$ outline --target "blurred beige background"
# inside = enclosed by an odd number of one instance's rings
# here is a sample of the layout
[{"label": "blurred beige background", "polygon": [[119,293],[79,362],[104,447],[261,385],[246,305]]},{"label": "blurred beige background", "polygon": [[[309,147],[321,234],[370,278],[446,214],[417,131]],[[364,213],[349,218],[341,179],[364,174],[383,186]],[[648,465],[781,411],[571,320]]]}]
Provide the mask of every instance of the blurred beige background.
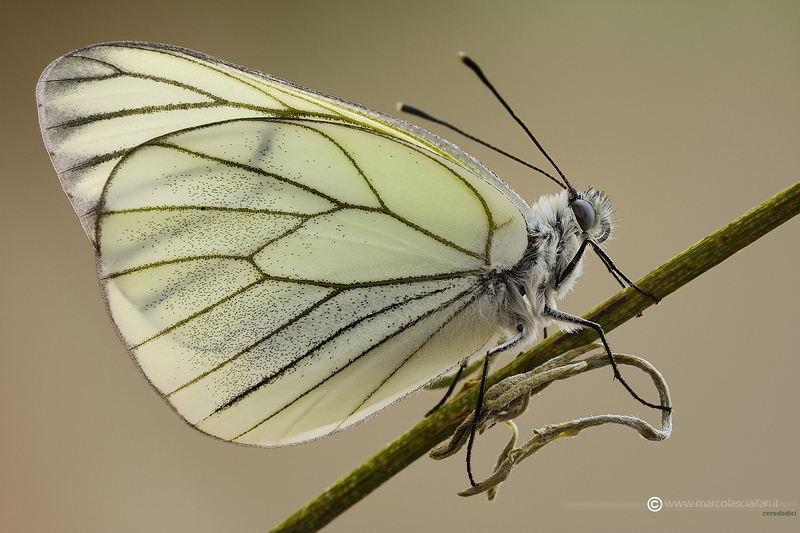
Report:
[{"label": "blurred beige background", "polygon": [[[151,389],[127,356],[106,316],[95,277],[93,251],[59,185],[38,133],[34,95],[37,77],[50,61],[77,47],[110,40],[135,39],[182,45],[391,113],[397,99],[415,104],[522,156],[541,161],[532,146],[454,54],[467,50],[483,67],[577,187],[595,184],[613,198],[621,226],[606,249],[634,280],[799,179],[800,156],[800,2],[592,2],[488,1],[322,2],[280,1],[44,1],[28,7],[5,7],[2,41],[2,209],[2,314],[0,328],[0,530],[9,531],[267,531],[418,420],[440,393],[419,393],[359,427],[313,443],[281,449],[253,449],[215,441],[186,426]],[[779,500],[782,509],[796,511],[800,500],[797,317],[800,219],[791,221],[609,335],[614,350],[649,358],[667,377],[676,407],[674,436],[664,443],[650,443],[625,428],[605,427],[554,443],[519,467],[494,503],[454,495],[467,484],[463,454],[441,463],[422,458],[331,524],[328,531],[530,531],[571,529],[621,531],[729,530],[798,530],[798,517],[763,517],[759,509],[676,510],[646,511],[645,502],[654,495],[666,500]],[[605,411],[653,416],[612,381],[610,372],[582,376],[551,388],[536,399],[522,423],[525,429]],[[464,140],[445,134],[496,170],[530,202],[556,189],[551,183]],[[614,293],[617,286],[596,258],[590,258],[588,271],[561,307],[579,315]],[[477,442],[476,471],[486,475],[506,433],[500,427]]]}]

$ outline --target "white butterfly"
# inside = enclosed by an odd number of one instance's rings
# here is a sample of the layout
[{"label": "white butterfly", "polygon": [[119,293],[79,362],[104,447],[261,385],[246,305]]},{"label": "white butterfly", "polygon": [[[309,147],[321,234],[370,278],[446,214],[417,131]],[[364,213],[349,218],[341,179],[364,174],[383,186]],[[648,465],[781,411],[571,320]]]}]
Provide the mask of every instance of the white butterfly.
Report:
[{"label": "white butterfly", "polygon": [[512,336],[500,349],[532,342],[538,329],[554,321],[585,325],[555,308],[580,273],[583,247],[604,241],[612,231],[611,208],[604,194],[594,189],[544,197],[531,207],[485,166],[447,141],[397,118],[185,49],[141,42],[118,42],[85,47],[59,58],[43,72],[36,91],[43,138],[63,187],[96,251],[98,272],[107,307],[123,343],[152,385],[190,425],[221,439],[262,446],[278,446],[315,439],[360,422],[475,355],[484,355],[502,334]]}]

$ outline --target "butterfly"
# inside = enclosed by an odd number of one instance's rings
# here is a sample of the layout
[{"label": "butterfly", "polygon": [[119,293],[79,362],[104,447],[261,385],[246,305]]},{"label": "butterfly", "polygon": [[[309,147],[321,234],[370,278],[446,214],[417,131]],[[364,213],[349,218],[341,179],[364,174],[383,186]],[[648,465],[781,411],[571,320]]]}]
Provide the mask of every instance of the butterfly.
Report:
[{"label": "butterfly", "polygon": [[581,272],[584,248],[591,245],[622,284],[634,285],[617,270],[599,246],[613,230],[611,206],[605,194],[591,187],[579,192],[569,186],[530,205],[477,160],[449,142],[403,120],[184,48],[141,42],[114,42],[84,47],[55,60],[43,73],[37,87],[39,120],[45,144],[61,182],[96,252],[98,277],[109,313],[122,342],[148,381],[185,421],[201,431],[227,441],[260,446],[281,446],[319,438],[362,421],[471,358],[531,344],[539,328],[555,323],[567,327],[588,327],[585,321],[556,309]]}]

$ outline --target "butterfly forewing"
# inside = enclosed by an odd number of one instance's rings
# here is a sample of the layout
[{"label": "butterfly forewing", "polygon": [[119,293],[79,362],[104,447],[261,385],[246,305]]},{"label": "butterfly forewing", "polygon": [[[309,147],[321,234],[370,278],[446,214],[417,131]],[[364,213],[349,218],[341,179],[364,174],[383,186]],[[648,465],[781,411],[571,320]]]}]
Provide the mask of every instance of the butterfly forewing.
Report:
[{"label": "butterfly forewing", "polygon": [[43,74],[37,92],[43,136],[63,185],[98,253],[98,269],[109,311],[126,346],[153,385],[189,423],[219,438],[260,445],[281,445],[313,439],[361,421],[481,350],[496,334],[491,318],[496,304],[487,294],[481,276],[494,268],[514,265],[525,251],[527,206],[508,187],[473,159],[437,137],[397,119],[189,51],[144,43],[112,43],[81,49],[54,62]]}]

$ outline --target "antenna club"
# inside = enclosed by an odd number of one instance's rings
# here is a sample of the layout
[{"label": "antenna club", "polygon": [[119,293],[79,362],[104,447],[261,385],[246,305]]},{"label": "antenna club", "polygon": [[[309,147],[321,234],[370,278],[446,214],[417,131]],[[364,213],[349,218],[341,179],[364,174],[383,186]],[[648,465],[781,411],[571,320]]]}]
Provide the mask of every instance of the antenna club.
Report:
[{"label": "antenna club", "polygon": [[397,102],[395,105],[395,107],[398,112],[402,112],[405,104],[402,102]]},{"label": "antenna club", "polygon": [[[467,55],[463,53],[459,53],[459,59],[468,67],[472,70],[482,79],[486,78],[485,77],[482,71],[478,65]],[[486,83],[489,81],[487,80],[484,82]]]}]

